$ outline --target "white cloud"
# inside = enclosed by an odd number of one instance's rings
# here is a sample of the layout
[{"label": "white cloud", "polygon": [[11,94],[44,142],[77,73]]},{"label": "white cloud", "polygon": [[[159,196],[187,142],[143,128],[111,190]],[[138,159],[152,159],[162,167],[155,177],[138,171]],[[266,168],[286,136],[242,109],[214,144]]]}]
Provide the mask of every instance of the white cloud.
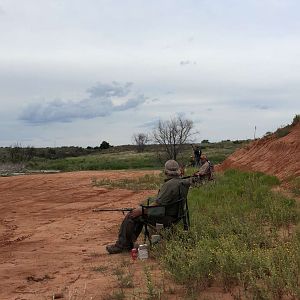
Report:
[{"label": "white cloud", "polygon": [[182,66],[189,65],[195,65],[198,63],[196,61],[184,60],[182,61],[180,61],[180,65]]},{"label": "white cloud", "polygon": [[59,99],[44,103],[39,103],[29,104],[22,112],[19,119],[25,121],[30,124],[39,124],[57,122],[71,122],[77,119],[89,119],[108,116],[117,111],[123,111],[137,107],[145,102],[147,98],[143,95],[140,95],[127,99],[123,104],[115,105],[112,100],[116,98],[121,98],[130,95],[132,83],[127,83],[123,85],[115,81],[111,84],[105,84],[99,83],[93,87],[88,89],[89,97],[79,101],[63,101]]},{"label": "white cloud", "polygon": [[[165,119],[180,112],[193,119],[205,132],[210,140],[245,137],[253,122],[263,131],[268,131],[282,123],[287,123],[299,109],[300,87],[300,65],[299,61],[300,37],[299,1],[293,0],[233,0],[141,1],[137,0],[111,1],[92,0],[87,3],[82,0],[25,1],[2,0],[0,11],[0,34],[1,38],[0,57],[0,99],[1,107],[0,128],[6,128],[0,134],[0,144],[5,145],[11,141],[31,140],[38,145],[55,140],[58,144],[92,144],[99,134],[114,144],[130,142],[132,133],[140,126],[151,127],[152,120]],[[96,77],[101,82],[86,91]],[[49,140],[43,138],[46,133]]]}]

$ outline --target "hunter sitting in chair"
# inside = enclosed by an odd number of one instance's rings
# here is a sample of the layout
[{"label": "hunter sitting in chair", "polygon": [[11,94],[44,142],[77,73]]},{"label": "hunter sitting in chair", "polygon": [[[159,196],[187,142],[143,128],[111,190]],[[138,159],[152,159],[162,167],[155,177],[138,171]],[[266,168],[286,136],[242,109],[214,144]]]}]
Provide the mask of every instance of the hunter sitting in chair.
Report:
[{"label": "hunter sitting in chair", "polygon": [[150,224],[154,226],[158,223],[162,224],[166,227],[169,227],[173,224],[178,222],[183,216],[180,211],[179,213],[180,207],[179,203],[181,199],[186,199],[190,185],[193,179],[192,178],[184,179],[180,178],[181,173],[179,165],[175,160],[168,160],[165,164],[165,170],[164,170],[166,177],[165,182],[160,189],[157,196],[151,204],[151,206],[141,206],[128,213],[124,219],[120,227],[118,239],[115,244],[106,246],[106,250],[111,254],[120,253],[132,249],[142,229],[145,224]]},{"label": "hunter sitting in chair", "polygon": [[213,164],[209,161],[206,155],[202,154],[200,158],[201,163],[201,167],[200,168],[197,172],[193,174],[193,176],[198,177],[200,182],[212,180],[214,180],[214,168]]}]

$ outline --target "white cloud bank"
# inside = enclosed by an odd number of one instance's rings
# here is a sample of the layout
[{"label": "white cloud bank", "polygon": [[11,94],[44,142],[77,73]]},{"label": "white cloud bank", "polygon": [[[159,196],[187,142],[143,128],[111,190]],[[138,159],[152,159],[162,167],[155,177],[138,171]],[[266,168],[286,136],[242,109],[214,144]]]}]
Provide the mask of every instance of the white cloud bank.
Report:
[{"label": "white cloud bank", "polygon": [[[70,122],[76,119],[90,119],[108,116],[117,111],[123,111],[141,106],[146,101],[146,97],[142,94],[131,97],[130,98],[132,83],[121,84],[115,81],[110,84],[99,83],[87,90],[89,97],[80,101],[69,101],[55,100],[50,102],[42,103],[29,104],[22,112],[19,119],[25,121],[30,124],[39,124],[57,122]],[[127,97],[123,103],[119,104],[114,104],[113,100],[123,99]]]},{"label": "white cloud bank", "polygon": [[[201,134],[199,138],[212,140],[246,138],[252,137],[253,127],[257,126],[257,134],[261,135],[291,121],[294,115],[300,112],[300,59],[300,2],[296,0],[213,0],[155,0],[151,1],[141,0],[108,1],[104,0],[53,0],[49,1],[33,0],[0,0],[0,105],[0,145],[4,146],[19,142],[37,146],[58,145],[96,145],[102,138],[115,145],[129,143],[133,132],[150,129],[158,119],[166,119],[181,112],[194,121]],[[86,90],[96,80],[102,82]]]}]

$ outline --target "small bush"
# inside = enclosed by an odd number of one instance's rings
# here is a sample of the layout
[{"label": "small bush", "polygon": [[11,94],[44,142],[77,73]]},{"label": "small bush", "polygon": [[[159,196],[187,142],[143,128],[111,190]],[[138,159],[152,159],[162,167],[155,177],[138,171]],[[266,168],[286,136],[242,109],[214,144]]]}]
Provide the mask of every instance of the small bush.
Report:
[{"label": "small bush", "polygon": [[299,123],[300,121],[300,114],[296,114],[294,118],[293,119],[292,125],[294,126],[295,125]]},{"label": "small bush", "polygon": [[282,126],[281,127],[277,129],[275,133],[278,138],[284,137],[285,136],[289,134],[291,130],[291,128],[300,122],[300,116],[298,113],[293,119],[292,123],[290,124],[292,125]]},{"label": "small bush", "polygon": [[284,127],[278,128],[275,133],[276,135],[276,137],[280,138],[285,136],[289,134],[291,129],[290,126],[286,126]]},{"label": "small bush", "polygon": [[116,275],[118,282],[120,288],[130,288],[134,287],[133,278],[133,274],[129,271],[126,273],[123,269],[119,268],[116,268],[114,272],[114,275]]},{"label": "small bush", "polygon": [[297,177],[293,179],[290,183],[292,188],[292,191],[296,196],[300,196],[300,177]]},{"label": "small bush", "polygon": [[249,299],[278,299],[284,296],[297,299],[300,295],[300,239],[295,235],[290,235],[289,229],[292,224],[297,224],[299,217],[294,200],[272,192],[271,187],[279,183],[277,178],[258,173],[249,173],[232,170],[224,172],[224,176],[219,176],[215,184],[192,189],[189,194],[189,204],[192,226],[188,233],[184,232],[179,229],[171,234],[171,239],[166,237],[160,247],[162,264],[173,276],[178,283],[184,284],[188,288],[203,289],[211,285],[215,282],[221,282],[225,290],[238,289],[240,294]]}]

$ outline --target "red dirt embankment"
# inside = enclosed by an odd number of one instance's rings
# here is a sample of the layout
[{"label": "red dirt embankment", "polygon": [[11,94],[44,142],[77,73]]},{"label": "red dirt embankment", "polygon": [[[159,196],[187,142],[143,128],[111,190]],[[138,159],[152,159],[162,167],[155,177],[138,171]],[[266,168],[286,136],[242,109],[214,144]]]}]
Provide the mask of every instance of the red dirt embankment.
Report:
[{"label": "red dirt embankment", "polygon": [[264,138],[254,141],[230,155],[223,163],[216,168],[217,171],[223,171],[227,169],[238,169],[246,171],[258,171],[277,176],[282,181],[300,176],[300,125],[299,123],[292,127],[290,131],[286,136],[279,138],[274,134],[266,138]]}]

